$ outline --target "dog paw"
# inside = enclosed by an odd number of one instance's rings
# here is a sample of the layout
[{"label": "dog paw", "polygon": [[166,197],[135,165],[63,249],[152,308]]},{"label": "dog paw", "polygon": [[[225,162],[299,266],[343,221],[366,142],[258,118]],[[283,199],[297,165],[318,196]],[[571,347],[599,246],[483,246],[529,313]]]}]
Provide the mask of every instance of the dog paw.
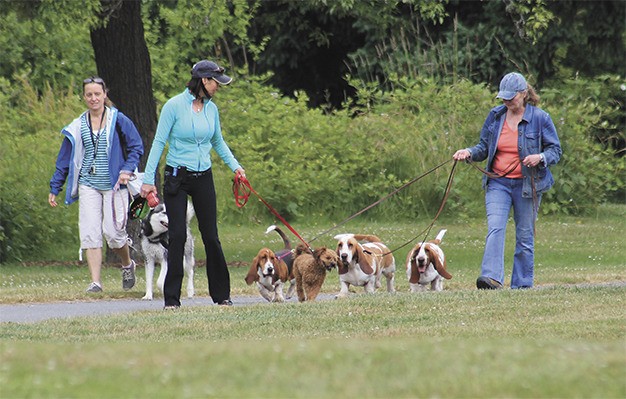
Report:
[{"label": "dog paw", "polygon": [[150,300],[150,302],[153,298],[153,296],[149,294],[147,294],[141,298],[143,299],[141,300]]}]

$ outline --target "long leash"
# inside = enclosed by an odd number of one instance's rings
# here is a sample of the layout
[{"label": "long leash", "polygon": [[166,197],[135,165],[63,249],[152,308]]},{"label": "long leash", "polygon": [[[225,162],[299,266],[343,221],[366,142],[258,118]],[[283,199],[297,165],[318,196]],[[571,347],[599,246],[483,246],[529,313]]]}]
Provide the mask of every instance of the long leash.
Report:
[{"label": "long leash", "polygon": [[313,252],[310,246],[292,226],[259,194],[254,190],[246,177],[240,173],[236,173],[233,183],[233,193],[235,197],[236,204],[240,209],[247,203],[251,193],[255,194],[259,199],[270,211],[273,214],[301,241],[311,252]]},{"label": "long leash", "polygon": [[[517,159],[510,164],[505,171],[501,174],[494,172],[490,172],[481,167],[477,165],[470,159],[466,160],[466,162],[476,169],[490,178],[498,178],[505,177],[517,168],[517,167],[521,162],[521,160]],[[533,236],[536,237],[536,220],[538,213],[539,205],[539,201],[536,189],[535,178],[536,180],[536,167],[531,167],[531,173],[530,177],[531,183],[532,196],[533,204]]]},{"label": "long leash", "polygon": [[[432,173],[443,166],[452,161],[452,159],[449,159],[426,172],[412,179],[387,195],[378,200],[370,205],[362,209],[356,213],[340,222],[326,231],[324,231],[309,241],[312,242],[343,225],[349,221],[362,214],[372,208],[378,205],[392,196],[396,194],[400,191],[413,184],[417,181]],[[443,207],[443,203],[438,213],[438,215]],[[456,166],[456,160],[455,163]]]},{"label": "long leash", "polygon": [[379,256],[385,256],[405,247],[423,235],[422,244],[423,245],[429,235],[432,228],[441,214],[444,208],[449,196],[454,178],[456,166],[458,162],[455,160],[447,180],[447,184],[438,210],[430,224],[427,227],[412,238],[401,245],[388,252],[382,254]]}]

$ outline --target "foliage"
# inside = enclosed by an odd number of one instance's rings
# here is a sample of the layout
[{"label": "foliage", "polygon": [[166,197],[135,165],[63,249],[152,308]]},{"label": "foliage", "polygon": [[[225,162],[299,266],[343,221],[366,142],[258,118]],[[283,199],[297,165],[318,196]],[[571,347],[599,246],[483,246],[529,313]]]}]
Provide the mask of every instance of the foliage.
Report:
[{"label": "foliage", "polygon": [[94,16],[99,5],[98,0],[87,0],[79,3],[72,0],[42,0],[38,3],[32,2],[0,2],[0,9],[6,12],[0,12],[0,51],[3,55],[0,59],[0,75],[14,83],[22,79],[28,79],[34,87],[42,89],[48,85],[63,90],[75,79],[84,75],[91,75],[95,69],[93,51],[89,38],[89,24],[95,22]]},{"label": "foliage", "polygon": [[[605,75],[594,80],[578,79],[567,80],[557,89],[544,91],[542,98],[557,127],[564,152],[560,167],[556,169],[555,188],[546,194],[542,207],[545,212],[588,213],[598,204],[608,200],[624,203],[626,198],[626,158],[623,153],[625,135],[624,114],[624,103],[614,101],[620,91],[624,91],[625,83],[622,79]],[[623,152],[617,153],[615,148],[621,148]]]},{"label": "foliage", "polygon": [[76,215],[63,207],[52,210],[48,204],[49,180],[54,170],[54,164],[61,141],[60,129],[78,114],[81,105],[80,98],[70,90],[64,93],[55,92],[48,86],[38,98],[34,89],[27,81],[22,81],[19,87],[4,86],[0,96],[0,113],[4,114],[0,122],[0,157],[4,166],[0,169],[0,179],[3,183],[0,187],[0,263],[13,259],[27,259],[44,250],[46,246],[55,246],[60,242],[69,243],[75,236]]},{"label": "foliage", "polygon": [[[361,98],[353,109],[327,113],[307,107],[307,97],[300,92],[295,99],[281,95],[261,78],[243,77],[219,92],[215,100],[220,110],[225,138],[245,169],[254,189],[284,217],[291,221],[315,219],[338,222],[382,198],[409,181],[450,160],[454,150],[475,144],[487,110],[498,103],[489,88],[463,80],[451,85],[440,85],[429,79],[410,80],[391,76],[395,91],[383,92],[373,85],[353,80]],[[22,80],[20,87],[3,86],[0,109],[5,117],[0,123],[1,155],[6,164],[21,167],[0,169],[2,208],[2,259],[20,259],[53,238],[68,241],[75,240],[72,208],[61,207],[51,210],[46,203],[48,183],[61,140],[58,131],[82,110],[81,98],[70,89],[60,95],[49,87],[39,99],[30,83]],[[545,195],[541,208],[542,213],[578,214],[592,212],[597,205],[610,200],[622,201],[625,184],[626,157],[616,157],[611,147],[597,141],[596,136],[613,131],[623,135],[623,130],[604,122],[620,114],[606,93],[621,87],[619,79],[607,77],[592,82],[582,79],[564,82],[558,91],[545,90],[543,107],[550,113],[557,126],[564,152],[562,161],[552,169],[557,185]],[[365,218],[380,220],[430,220],[440,206],[452,164],[448,163],[364,214]],[[232,172],[216,157],[214,170],[220,205],[220,221],[230,223],[252,222],[256,224],[273,221],[273,215],[253,196],[244,209],[236,208],[232,194]],[[462,218],[483,216],[483,196],[477,171],[459,163],[444,214]],[[17,186],[21,196],[13,195]]]},{"label": "foliage", "polygon": [[[181,91],[188,79],[192,64],[204,58],[213,59],[223,65],[234,67],[233,52],[242,47],[254,52],[256,47],[248,38],[247,31],[248,26],[255,13],[256,1],[239,0],[206,2],[202,0],[183,0],[175,2],[159,0],[148,0],[143,6],[145,37],[149,47],[153,72],[153,85],[156,89],[155,95],[157,102],[162,103],[173,94]],[[225,37],[233,38],[231,44]]]}]

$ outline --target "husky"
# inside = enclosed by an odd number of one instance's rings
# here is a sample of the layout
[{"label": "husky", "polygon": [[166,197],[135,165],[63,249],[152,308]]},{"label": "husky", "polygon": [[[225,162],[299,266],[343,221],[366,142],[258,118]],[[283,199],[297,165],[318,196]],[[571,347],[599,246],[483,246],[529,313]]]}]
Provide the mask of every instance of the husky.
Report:
[{"label": "husky", "polygon": [[[167,262],[168,240],[168,218],[164,204],[160,204],[149,212],[149,214],[142,221],[140,234],[142,251],[145,258],[146,294],[142,299],[147,300],[153,300],[153,279],[155,267],[157,263],[161,265],[161,269],[157,281],[157,286],[162,293],[168,266]],[[187,209],[187,238],[184,249],[184,269],[187,276],[187,297],[192,298],[195,294],[193,281],[195,260],[194,255],[194,240],[189,225],[190,220],[194,216],[195,210],[190,202]]]}]

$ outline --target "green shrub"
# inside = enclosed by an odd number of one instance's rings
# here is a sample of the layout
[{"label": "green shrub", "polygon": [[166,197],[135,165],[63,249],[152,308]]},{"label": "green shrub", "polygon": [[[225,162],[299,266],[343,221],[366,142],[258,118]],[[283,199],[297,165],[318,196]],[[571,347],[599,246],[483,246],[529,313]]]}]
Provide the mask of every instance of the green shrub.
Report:
[{"label": "green shrub", "polygon": [[[453,163],[451,157],[455,150],[476,144],[487,111],[499,102],[488,88],[465,81],[443,86],[427,79],[407,80],[391,76],[394,91],[382,92],[372,85],[353,82],[359,93],[357,104],[331,113],[307,108],[307,98],[299,92],[292,98],[280,95],[275,89],[264,84],[265,77],[242,77],[234,84],[220,91],[215,100],[220,110],[225,138],[246,171],[253,188],[281,215],[291,223],[330,227],[384,197],[407,182],[442,164],[439,168],[362,215],[366,220],[415,221],[417,229],[428,225],[438,210]],[[62,138],[59,131],[85,108],[79,94],[45,88],[39,97],[27,81],[13,87],[0,80],[0,156],[2,160],[0,194],[0,261],[43,258],[78,247],[77,206],[51,209],[47,203],[49,182]],[[623,202],[626,169],[624,157],[616,157],[610,146],[597,139],[598,132],[615,113],[615,105],[606,101],[606,84],[615,84],[616,80],[607,79],[590,82],[577,80],[563,83],[558,90],[543,90],[541,107],[550,113],[557,127],[564,152],[561,162],[552,168],[557,184],[544,197],[541,208],[542,213],[578,214],[593,211],[597,205],[615,198]],[[276,222],[276,218],[253,194],[244,209],[236,207],[232,192],[232,173],[215,155],[214,166],[220,223],[265,225]],[[462,162],[456,166],[456,176],[443,214],[459,219],[485,216],[480,173]]]},{"label": "green shrub", "polygon": [[[81,102],[79,97],[71,92],[59,93],[48,87],[39,98],[32,87],[25,81],[22,85],[11,90],[4,85],[0,101],[0,111],[4,117],[0,122],[0,156],[3,165],[0,171],[0,257],[0,263],[13,259],[37,259],[45,250],[60,245],[68,245],[73,238],[77,250],[77,210],[62,206],[52,209],[47,202],[49,190],[49,181],[55,168],[56,156],[62,140],[60,131],[63,126],[77,116],[81,109]],[[10,99],[16,106],[6,106]]]}]

